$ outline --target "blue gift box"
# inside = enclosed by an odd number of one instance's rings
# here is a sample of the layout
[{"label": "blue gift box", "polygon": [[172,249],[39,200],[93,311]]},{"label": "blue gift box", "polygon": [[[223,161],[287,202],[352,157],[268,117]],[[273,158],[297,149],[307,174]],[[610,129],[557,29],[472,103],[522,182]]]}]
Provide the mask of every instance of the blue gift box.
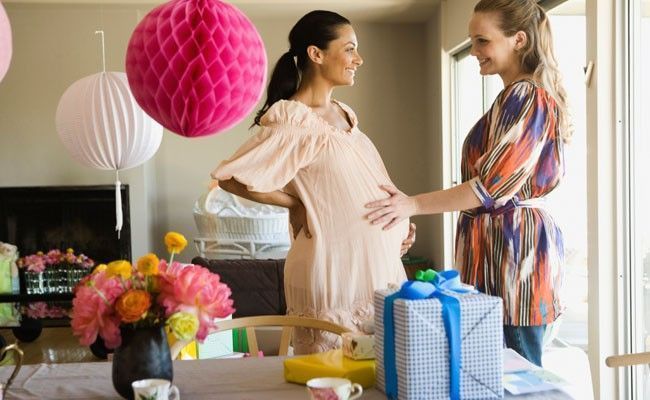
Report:
[{"label": "blue gift box", "polygon": [[[448,399],[452,398],[471,399],[498,399],[503,397],[503,335],[502,302],[500,298],[478,293],[457,293],[444,290],[444,295],[460,306],[458,311],[460,331],[455,334],[459,344],[454,351],[458,356],[452,356],[449,339],[443,316],[443,301],[436,297],[414,300],[397,298],[387,301],[388,297],[395,297],[396,290],[377,290],[374,295],[375,317],[376,382],[378,388],[389,395],[397,393],[397,399]],[[386,305],[392,303],[393,333],[387,336],[394,338],[394,344],[385,343],[386,332],[384,310]],[[460,361],[455,378],[457,387],[456,396],[450,395],[453,387],[451,362],[453,358]],[[387,387],[387,369],[396,375],[396,387]],[[393,366],[385,365],[386,355]]]}]

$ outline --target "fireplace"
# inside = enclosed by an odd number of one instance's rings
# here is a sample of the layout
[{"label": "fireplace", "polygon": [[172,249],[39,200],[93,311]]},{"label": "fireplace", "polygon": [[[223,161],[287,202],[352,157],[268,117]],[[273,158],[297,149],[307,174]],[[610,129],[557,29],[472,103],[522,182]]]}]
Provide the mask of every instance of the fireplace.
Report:
[{"label": "fireplace", "polygon": [[0,241],[15,244],[18,248],[21,256],[57,248],[63,251],[68,248],[73,248],[77,254],[82,252],[99,264],[119,259],[131,260],[131,238],[129,208],[129,185],[121,185],[123,217],[123,225],[119,239],[115,227],[115,186],[111,185],[95,186],[16,187],[0,188]]}]

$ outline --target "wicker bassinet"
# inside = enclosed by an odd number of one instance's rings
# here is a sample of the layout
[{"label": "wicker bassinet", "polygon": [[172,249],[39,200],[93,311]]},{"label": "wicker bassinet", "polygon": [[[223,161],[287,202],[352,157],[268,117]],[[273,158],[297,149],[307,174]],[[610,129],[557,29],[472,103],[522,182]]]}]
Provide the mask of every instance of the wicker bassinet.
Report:
[{"label": "wicker bassinet", "polygon": [[219,188],[215,188],[196,202],[194,209],[194,218],[201,237],[208,238],[214,238],[218,240],[249,241],[264,243],[290,243],[288,217],[288,212],[284,208],[260,204],[237,197]]}]

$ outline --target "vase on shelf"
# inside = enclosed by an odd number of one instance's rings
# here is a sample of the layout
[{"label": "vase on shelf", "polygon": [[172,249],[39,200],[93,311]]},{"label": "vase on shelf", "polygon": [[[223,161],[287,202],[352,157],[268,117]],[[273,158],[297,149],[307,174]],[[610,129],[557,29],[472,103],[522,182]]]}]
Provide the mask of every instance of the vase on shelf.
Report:
[{"label": "vase on shelf", "polygon": [[28,271],[24,273],[25,281],[25,285],[27,294],[41,294],[45,293],[45,282],[43,272],[34,272]]},{"label": "vase on shelf", "polygon": [[131,383],[137,380],[158,378],[173,381],[173,370],[169,347],[166,334],[162,326],[157,327],[135,328],[125,327],[121,328],[122,344],[114,350],[112,366],[112,379],[114,388],[123,398],[131,400],[134,398]]},{"label": "vase on shelf", "polygon": [[88,269],[72,268],[66,270],[66,282],[65,286],[63,290],[66,293],[72,293],[75,287],[90,271]]}]

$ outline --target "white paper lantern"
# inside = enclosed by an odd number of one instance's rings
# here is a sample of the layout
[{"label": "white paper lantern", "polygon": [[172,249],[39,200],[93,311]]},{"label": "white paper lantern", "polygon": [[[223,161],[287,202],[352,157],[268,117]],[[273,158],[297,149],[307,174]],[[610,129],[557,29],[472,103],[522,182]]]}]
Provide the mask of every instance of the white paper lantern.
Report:
[{"label": "white paper lantern", "polygon": [[0,4],[0,82],[3,79],[10,65],[12,54],[12,35],[11,28],[8,17],[1,3]]},{"label": "white paper lantern", "polygon": [[[56,129],[64,145],[75,160],[94,168],[119,171],[138,166],[151,158],[159,148],[162,140],[163,128],[140,108],[130,91],[126,74],[121,72],[101,72],[81,79],[72,84],[64,93],[59,102],[56,114]],[[120,231],[122,224],[122,214],[119,176],[116,182],[116,230]]]}]

